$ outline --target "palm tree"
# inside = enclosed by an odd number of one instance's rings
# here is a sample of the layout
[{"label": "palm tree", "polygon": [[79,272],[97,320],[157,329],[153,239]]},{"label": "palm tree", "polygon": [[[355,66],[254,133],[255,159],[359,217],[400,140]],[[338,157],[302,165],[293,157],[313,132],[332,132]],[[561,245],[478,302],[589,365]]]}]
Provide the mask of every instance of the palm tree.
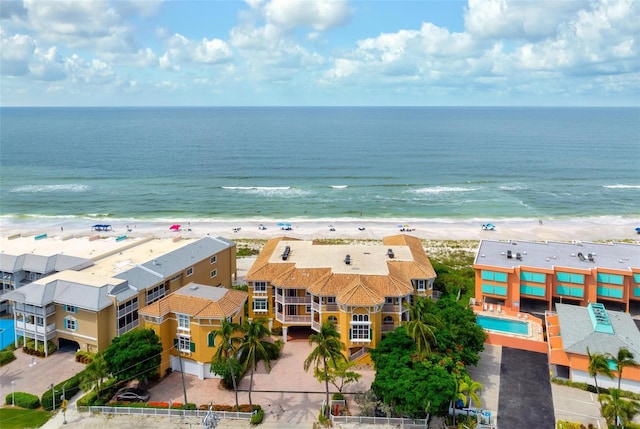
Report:
[{"label": "palm tree", "polygon": [[435,330],[437,327],[441,326],[441,322],[429,311],[430,302],[426,298],[418,297],[415,301],[413,305],[406,303],[405,304],[409,310],[410,320],[405,323],[405,328],[407,333],[413,340],[416,344],[417,356],[421,360],[429,356],[431,352],[431,345],[436,343]]},{"label": "palm tree", "polygon": [[470,401],[472,400],[477,409],[481,406],[481,402],[479,397],[477,393],[478,390],[482,389],[482,384],[478,382],[471,379],[469,375],[465,375],[465,377],[460,380],[458,386],[458,391],[463,395],[463,399],[467,408],[467,420],[469,417],[469,409]]},{"label": "palm tree", "polygon": [[606,419],[608,424],[613,424],[617,429],[621,423],[624,426],[631,422],[638,413],[640,413],[640,404],[632,400],[626,400],[622,399],[620,393],[622,392],[618,389],[610,389],[610,394],[601,394],[599,399],[602,404],[601,411],[602,415]]},{"label": "palm tree", "polygon": [[213,331],[214,337],[218,337],[221,339],[221,343],[218,348],[217,348],[213,357],[213,361],[224,361],[228,362],[235,394],[236,407],[236,411],[239,411],[238,391],[235,370],[231,360],[235,357],[239,348],[242,343],[242,338],[234,334],[242,331],[242,327],[238,324],[229,321],[224,317],[221,322],[221,326],[219,330]]},{"label": "palm tree", "polygon": [[257,318],[259,319],[246,320],[243,325],[242,330],[244,333],[244,337],[240,346],[240,352],[245,364],[245,369],[250,368],[251,372],[249,390],[249,403],[252,407],[252,399],[251,395],[255,368],[257,369],[258,362],[263,360],[266,371],[270,372],[271,368],[270,355],[269,350],[272,350],[272,344],[264,339],[272,334],[270,330],[267,326],[268,321],[264,318]]},{"label": "palm tree", "polygon": [[330,410],[329,393],[328,361],[335,367],[337,367],[336,362],[340,360],[347,360],[342,353],[345,347],[340,340],[340,335],[333,323],[326,322],[321,325],[319,332],[309,336],[309,344],[315,344],[316,346],[304,361],[304,370],[308,371],[309,367],[313,364],[318,371],[321,363],[324,374],[326,393],[326,409],[323,411],[328,419],[329,415],[326,412]]},{"label": "palm tree", "polygon": [[[609,366],[609,362],[606,355],[597,353],[591,354],[589,348],[587,348],[587,353],[589,361],[588,367],[588,371],[589,375],[593,377],[595,382],[596,392],[599,399],[600,395],[600,391],[597,380],[597,375],[602,374],[608,376],[609,378],[613,378],[613,372]],[[600,403],[601,408],[603,403]]]},{"label": "palm tree", "polygon": [[623,370],[626,367],[635,367],[639,365],[634,359],[634,354],[625,347],[619,349],[616,357],[610,354],[607,356],[615,362],[618,375],[618,390],[622,389],[621,388],[621,382]]},{"label": "palm tree", "polygon": [[92,389],[95,383],[99,395],[101,384],[103,378],[109,375],[107,364],[102,353],[97,353],[94,357],[92,362],[88,364],[81,374],[81,388],[86,391]]}]

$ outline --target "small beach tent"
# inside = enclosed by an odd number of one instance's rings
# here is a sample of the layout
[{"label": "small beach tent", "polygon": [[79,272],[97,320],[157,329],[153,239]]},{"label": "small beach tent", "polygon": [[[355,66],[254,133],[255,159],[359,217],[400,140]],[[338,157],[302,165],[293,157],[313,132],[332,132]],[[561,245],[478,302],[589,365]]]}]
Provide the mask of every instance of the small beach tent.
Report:
[{"label": "small beach tent", "polygon": [[177,224],[173,224],[175,225],[172,225],[169,229],[173,231],[176,231],[180,230],[181,225]]},{"label": "small beach tent", "polygon": [[97,231],[110,231],[111,229],[111,225],[103,224],[96,224],[92,226],[92,230]]}]

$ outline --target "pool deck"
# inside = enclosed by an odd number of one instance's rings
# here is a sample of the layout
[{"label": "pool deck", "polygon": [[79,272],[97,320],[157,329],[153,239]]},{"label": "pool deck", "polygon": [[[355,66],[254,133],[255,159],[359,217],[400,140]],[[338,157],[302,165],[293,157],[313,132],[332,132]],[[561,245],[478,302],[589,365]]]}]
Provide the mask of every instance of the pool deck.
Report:
[{"label": "pool deck", "polygon": [[481,306],[471,306],[477,315],[506,320],[525,322],[529,323],[529,334],[513,334],[491,330],[485,330],[487,334],[487,338],[486,343],[490,344],[543,353],[548,353],[548,347],[543,334],[543,320],[529,314],[507,311],[499,306],[491,305],[486,310]]}]

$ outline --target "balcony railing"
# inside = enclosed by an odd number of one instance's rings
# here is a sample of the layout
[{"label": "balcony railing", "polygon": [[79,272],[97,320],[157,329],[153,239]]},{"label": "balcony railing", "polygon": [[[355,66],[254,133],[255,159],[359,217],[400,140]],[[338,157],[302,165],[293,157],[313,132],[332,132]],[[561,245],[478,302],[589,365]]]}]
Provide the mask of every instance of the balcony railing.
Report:
[{"label": "balcony railing", "polygon": [[321,306],[320,304],[316,302],[312,302],[312,310],[317,311],[315,312],[320,312],[321,310]]},{"label": "balcony railing", "polygon": [[398,305],[390,304],[384,304],[383,307],[382,311],[386,313],[400,313],[402,310],[402,306]]},{"label": "balcony railing", "polygon": [[36,307],[32,305],[27,305],[20,303],[15,303],[15,310],[18,312],[32,315],[36,315],[40,316],[49,315],[55,313],[55,306],[52,305],[45,308],[40,307]]},{"label": "balcony railing", "polygon": [[311,305],[312,301],[311,297],[310,296],[302,297],[295,297],[285,296],[279,295],[281,296],[276,296],[276,302],[285,305],[290,304],[307,305]]},{"label": "balcony railing", "polygon": [[50,324],[45,327],[41,325],[37,325],[33,323],[28,323],[17,321],[16,324],[16,329],[25,330],[23,331],[28,332],[35,333],[43,335],[46,333],[54,332],[56,329],[55,323]]},{"label": "balcony railing", "polygon": [[278,321],[282,323],[297,324],[306,324],[310,325],[312,321],[311,316],[291,315],[286,315],[282,313],[276,312],[275,316]]}]

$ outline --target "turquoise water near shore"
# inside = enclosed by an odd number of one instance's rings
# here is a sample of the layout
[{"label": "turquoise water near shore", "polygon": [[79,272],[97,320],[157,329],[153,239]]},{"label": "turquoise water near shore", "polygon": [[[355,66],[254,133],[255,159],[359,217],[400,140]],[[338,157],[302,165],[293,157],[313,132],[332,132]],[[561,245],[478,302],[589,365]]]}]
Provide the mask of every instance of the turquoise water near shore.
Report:
[{"label": "turquoise water near shore", "polygon": [[640,219],[640,108],[330,108],[0,108],[0,215],[5,222],[33,219],[130,219],[151,220],[192,219],[383,219],[387,218],[452,220],[621,217]]}]

